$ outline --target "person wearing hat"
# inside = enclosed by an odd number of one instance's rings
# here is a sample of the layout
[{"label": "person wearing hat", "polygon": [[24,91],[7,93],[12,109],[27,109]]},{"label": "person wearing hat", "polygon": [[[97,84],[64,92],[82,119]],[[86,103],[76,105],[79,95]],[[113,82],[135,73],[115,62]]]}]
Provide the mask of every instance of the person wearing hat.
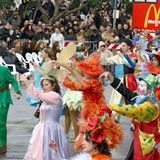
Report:
[{"label": "person wearing hat", "polygon": [[74,22],[73,27],[75,31],[75,33],[76,35],[79,31],[79,26],[77,22]]},{"label": "person wearing hat", "polygon": [[66,31],[64,38],[66,39],[64,40],[76,41],[76,37],[75,30],[73,27],[68,27],[67,29],[67,33]]},{"label": "person wearing hat", "polygon": [[156,96],[154,92],[154,88],[159,84],[159,76],[156,76],[152,74],[150,74],[144,79],[141,78],[137,90],[137,92],[133,92],[126,87],[118,78],[114,77],[111,73],[107,72],[106,72],[101,75],[100,75],[99,79],[104,82],[106,79],[110,81],[110,85],[114,88],[121,94],[129,101],[130,101],[130,105],[120,104],[110,104],[109,107],[112,111],[115,111],[130,118],[132,118],[132,122],[134,125],[134,129],[133,133],[134,139],[134,148],[132,143],[129,153],[126,158],[125,160],[130,160],[134,158],[136,160],[152,160],[150,159],[159,160],[160,158],[160,154],[159,150],[160,146],[160,129],[159,124],[160,118],[158,101]]},{"label": "person wearing hat", "polygon": [[[121,55],[127,54],[134,63],[138,62],[137,61],[137,56],[133,53],[131,51],[132,45],[132,41],[131,41],[128,39],[124,39],[121,44],[121,51],[122,52],[118,51],[117,52],[118,55],[113,56],[109,58],[102,54],[101,57],[101,64],[106,66],[109,65],[115,65],[114,69],[113,73],[114,72],[115,77],[116,77],[122,80],[120,81],[125,84],[131,91],[135,92],[137,89],[137,84],[136,79],[134,75],[134,69],[131,67],[129,68],[126,63],[120,55],[123,54]],[[115,90],[113,90],[111,95],[110,102],[108,103],[119,104],[121,103],[130,104],[125,97],[120,94]],[[114,118],[116,122],[119,122],[120,118],[120,115],[117,115],[114,111]]]},{"label": "person wearing hat", "polygon": [[12,25],[14,27],[18,27],[20,25],[20,21],[19,14],[16,10],[14,13],[13,11],[13,16],[8,19],[7,22],[11,23],[9,24]]}]

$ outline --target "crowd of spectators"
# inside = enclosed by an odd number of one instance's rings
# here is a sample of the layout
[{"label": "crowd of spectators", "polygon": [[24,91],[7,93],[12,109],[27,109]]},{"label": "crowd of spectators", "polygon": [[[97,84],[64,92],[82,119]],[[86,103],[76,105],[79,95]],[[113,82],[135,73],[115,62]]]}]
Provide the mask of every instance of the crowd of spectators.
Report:
[{"label": "crowd of spectators", "polygon": [[[38,52],[35,46],[38,41],[45,41],[48,47],[52,48],[54,43],[58,41],[61,51],[64,47],[65,41],[75,41],[82,42],[87,41],[92,42],[90,46],[90,52],[95,51],[98,47],[98,43],[102,40],[105,44],[110,43],[120,43],[123,39],[127,38],[133,40],[137,35],[141,35],[136,26],[133,26],[133,30],[131,30],[131,23],[132,19],[131,15],[125,13],[124,8],[120,9],[120,13],[119,17],[116,21],[116,28],[113,28],[113,10],[106,6],[101,9],[90,7],[86,7],[76,12],[59,19],[56,19],[54,23],[45,24],[43,20],[40,12],[35,6],[30,4],[27,0],[22,0],[22,2],[19,6],[19,8],[11,8],[4,12],[2,8],[0,13],[3,14],[3,19],[5,20],[0,20],[0,38],[1,42],[0,49],[0,54],[1,56],[7,47],[3,44],[6,42],[7,46],[14,44],[14,48],[15,46],[15,41],[20,40],[20,46],[18,50],[16,48],[16,52],[20,53],[25,58],[26,52],[32,52],[36,50]],[[48,14],[48,18],[52,17],[54,13],[55,7],[51,0],[46,0],[41,3],[42,7],[46,10]],[[148,30],[146,30],[143,35],[144,40],[145,38],[150,44],[153,38],[150,34]],[[66,0],[62,0],[59,9],[59,13],[63,12],[67,6]],[[28,12],[25,14],[27,7],[30,7]],[[160,35],[159,31],[156,36]],[[86,0],[82,1],[86,4]]]}]

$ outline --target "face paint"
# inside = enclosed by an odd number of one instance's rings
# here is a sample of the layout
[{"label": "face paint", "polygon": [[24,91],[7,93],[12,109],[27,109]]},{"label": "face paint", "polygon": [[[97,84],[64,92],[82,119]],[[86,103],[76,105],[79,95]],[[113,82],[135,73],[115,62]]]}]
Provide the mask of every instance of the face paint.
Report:
[{"label": "face paint", "polygon": [[137,89],[138,91],[138,95],[143,95],[147,93],[147,83],[145,81],[141,80],[139,84]]}]

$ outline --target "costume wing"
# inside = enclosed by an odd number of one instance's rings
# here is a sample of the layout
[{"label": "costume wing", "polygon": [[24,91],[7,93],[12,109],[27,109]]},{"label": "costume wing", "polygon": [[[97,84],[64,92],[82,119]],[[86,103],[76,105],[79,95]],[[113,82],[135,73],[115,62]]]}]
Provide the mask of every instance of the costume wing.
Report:
[{"label": "costume wing", "polygon": [[[70,58],[76,53],[77,45],[75,43],[71,43],[61,51],[58,56],[57,61],[66,62],[67,62],[69,58]],[[59,67],[61,68],[56,71],[56,75],[57,79],[61,82],[63,82],[67,74],[67,70],[65,68],[61,67]]]},{"label": "costume wing", "polygon": [[71,44],[67,45],[68,46],[64,48],[60,53],[57,59],[57,61],[60,61],[65,62],[76,53],[77,45],[74,43],[69,43]]}]

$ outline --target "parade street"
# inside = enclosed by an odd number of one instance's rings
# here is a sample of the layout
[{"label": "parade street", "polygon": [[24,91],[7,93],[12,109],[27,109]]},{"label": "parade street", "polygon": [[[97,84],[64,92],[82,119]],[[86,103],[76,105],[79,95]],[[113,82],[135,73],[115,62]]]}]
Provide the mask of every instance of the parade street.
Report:
[{"label": "parade street", "polygon": [[[23,95],[20,100],[16,100],[13,95],[13,89],[11,89],[12,96],[14,104],[13,107],[11,104],[8,116],[8,121],[7,125],[8,129],[8,141],[7,145],[8,149],[7,153],[4,155],[0,155],[0,160],[12,160],[10,159],[16,160],[23,159],[24,155],[27,150],[29,140],[31,136],[32,131],[34,127],[38,121],[34,116],[36,109],[35,107],[31,107],[25,99],[26,95],[26,88],[24,85],[20,85]],[[130,130],[130,119],[125,117],[121,117],[120,123],[122,126],[125,132],[124,139],[122,143],[117,149],[112,151],[112,159],[115,160],[124,160],[128,152],[131,143],[133,138],[132,137],[132,133]],[[108,102],[110,97],[112,89],[109,85],[105,89],[105,96]],[[64,116],[61,116],[60,122],[64,128]],[[71,137],[73,137],[73,127],[71,127],[70,132]],[[72,143],[71,142],[71,147],[73,154],[74,154]]]}]

